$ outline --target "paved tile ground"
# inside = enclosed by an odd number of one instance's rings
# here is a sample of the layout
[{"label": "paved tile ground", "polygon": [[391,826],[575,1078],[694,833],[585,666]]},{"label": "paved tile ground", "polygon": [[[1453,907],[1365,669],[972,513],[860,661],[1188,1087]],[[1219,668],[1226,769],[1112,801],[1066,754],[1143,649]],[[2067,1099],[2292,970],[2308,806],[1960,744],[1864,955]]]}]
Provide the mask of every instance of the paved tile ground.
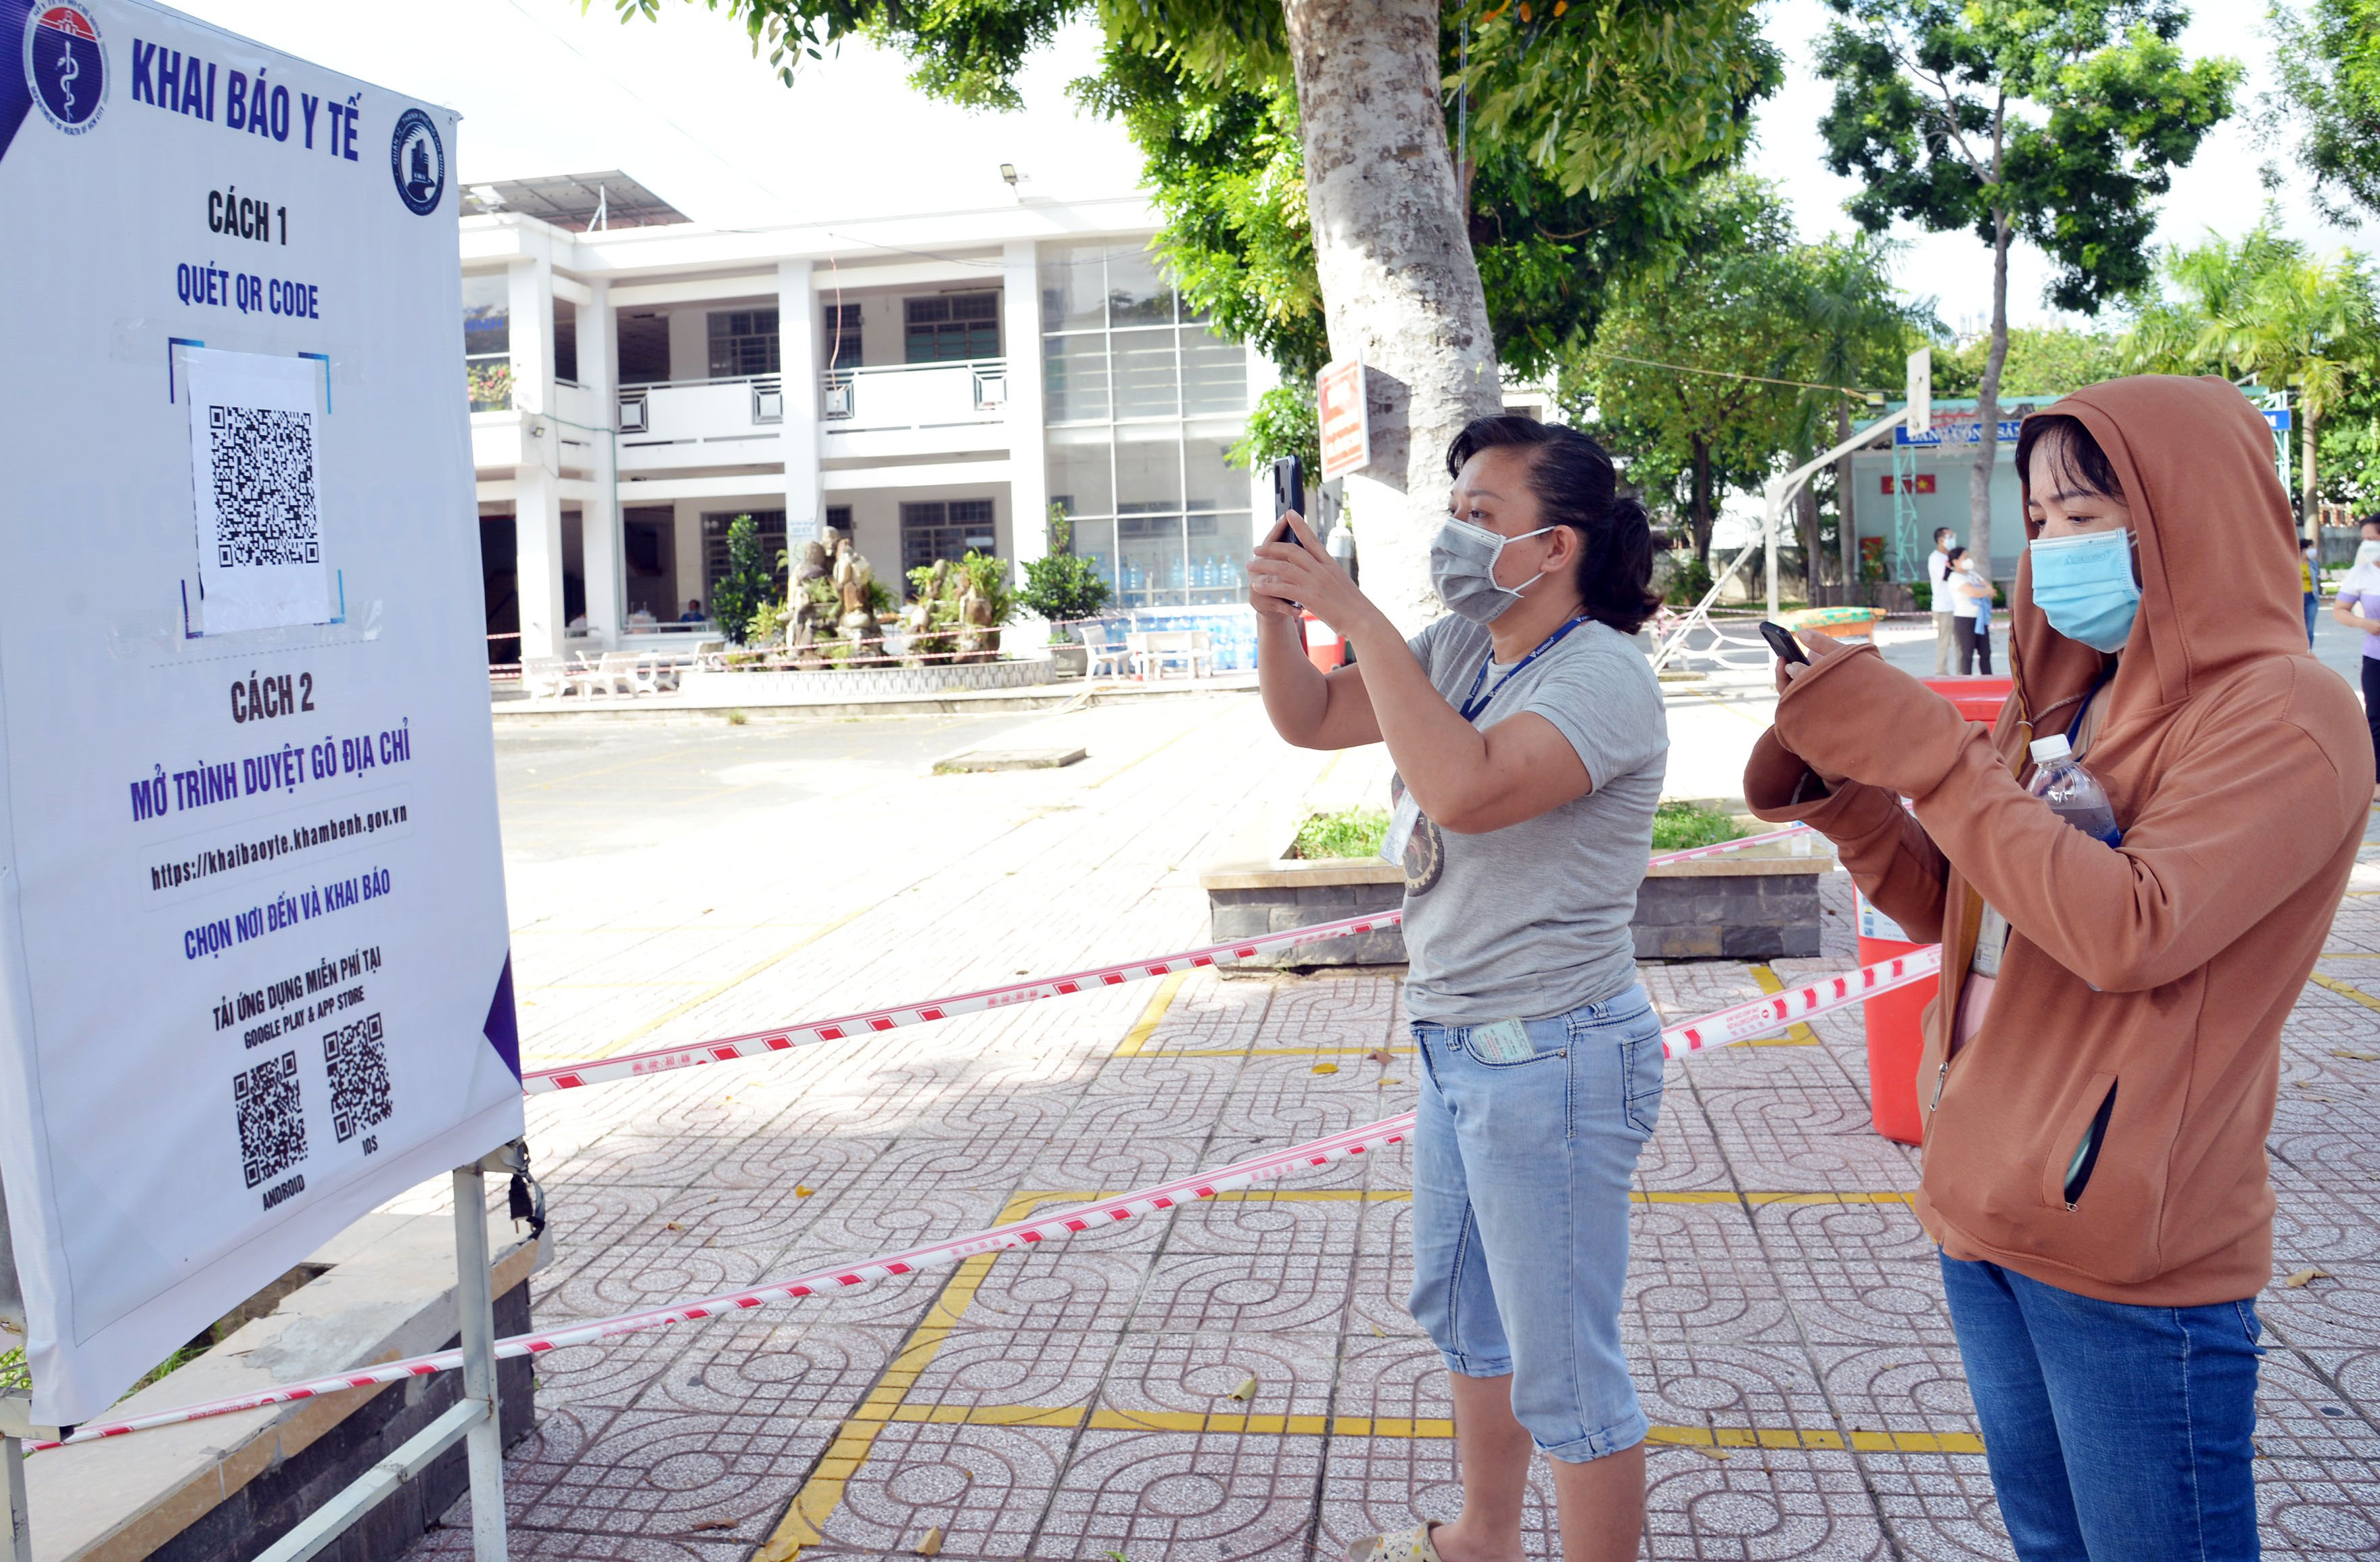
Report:
[{"label": "paved tile ground", "polygon": [[[1335,1558],[1354,1538],[1457,1508],[1443,1371],[1407,1315],[1409,1164],[1402,1153],[1366,1157],[1263,1191],[842,1295],[555,1353],[540,1362],[540,1425],[507,1463],[514,1555],[524,1558],[732,1559],[912,1555],[934,1534],[944,1557]],[[500,751],[526,1027],[539,1061],[559,1061],[1203,943],[1196,871],[1249,813],[1285,795],[1374,785],[1378,758],[1287,752],[1245,696],[1153,709],[1095,710],[997,733],[960,721],[511,738]],[[1383,976],[1229,979],[1206,972],[740,1064],[537,1099],[530,1115],[560,1252],[534,1292],[540,1324],[607,1314],[877,1253],[1379,1119],[1413,1099],[1397,982]],[[1654,1433],[1646,1555],[1659,1558],[2008,1556],[1929,1247],[1908,1207],[1915,1155],[1872,1134],[1857,1014],[1670,1066],[1659,1129],[1641,1162],[1625,1325]],[[2258,1441],[2265,1546],[2273,1556],[2368,1555],[2380,1545],[2380,835],[2289,1028],[2273,1164],[2281,1211]],[[1646,966],[1644,980],[1673,1020],[1852,961],[1846,886],[1828,889],[1828,950],[1811,962]],[[931,757],[986,740],[1038,744],[1060,732],[1093,757],[1065,772],[931,778]],[[1682,760],[1710,775],[1767,713],[1739,696],[1676,702]],[[1527,1520],[1533,1556],[1558,1556],[1541,1468]],[[431,1534],[417,1556],[468,1556],[467,1529]]]}]

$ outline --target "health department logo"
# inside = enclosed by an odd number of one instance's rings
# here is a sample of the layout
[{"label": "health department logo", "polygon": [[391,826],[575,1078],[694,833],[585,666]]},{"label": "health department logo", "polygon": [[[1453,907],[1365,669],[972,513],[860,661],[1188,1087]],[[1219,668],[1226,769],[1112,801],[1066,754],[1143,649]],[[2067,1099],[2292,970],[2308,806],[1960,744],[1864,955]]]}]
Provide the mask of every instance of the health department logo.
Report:
[{"label": "health department logo", "polygon": [[25,32],[24,66],[29,91],[54,127],[69,135],[82,135],[97,122],[103,108],[107,83],[105,61],[97,27],[90,13],[79,0],[62,0],[41,7]]},{"label": "health department logo", "polygon": [[445,153],[431,116],[419,108],[408,108],[397,118],[391,142],[392,175],[398,195],[411,212],[427,216],[438,207],[446,181]]}]

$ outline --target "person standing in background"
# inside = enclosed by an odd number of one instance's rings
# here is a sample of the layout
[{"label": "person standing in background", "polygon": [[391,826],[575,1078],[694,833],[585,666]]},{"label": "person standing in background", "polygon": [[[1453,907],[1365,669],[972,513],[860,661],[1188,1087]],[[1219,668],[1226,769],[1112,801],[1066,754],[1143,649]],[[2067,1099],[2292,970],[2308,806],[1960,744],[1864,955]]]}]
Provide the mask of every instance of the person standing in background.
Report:
[{"label": "person standing in background", "polygon": [[[2353,565],[2343,578],[2331,611],[2336,621],[2364,635],[2360,660],[2361,688],[2376,765],[2380,767],[2380,515],[2365,516],[2360,525],[2362,537]],[[2380,801],[2380,782],[2374,783],[2374,801]]]},{"label": "person standing in background", "polygon": [[2301,569],[2304,615],[2309,650],[2313,649],[2315,623],[2320,596],[2318,564],[2318,539],[2309,537],[2301,545]]},{"label": "person standing in background", "polygon": [[1951,594],[1954,619],[1959,635],[1958,676],[1965,677],[1973,672],[1987,677],[1992,674],[1990,629],[1993,586],[1976,569],[1972,550],[1956,544],[1949,550],[1949,568],[1943,590]]},{"label": "person standing in background", "polygon": [[1959,627],[1949,586],[1949,554],[1956,535],[1951,527],[1942,527],[1933,532],[1934,549],[1927,561],[1927,577],[1931,585],[1931,607],[1936,633],[1935,676],[1949,676],[1954,647],[1959,643]]}]

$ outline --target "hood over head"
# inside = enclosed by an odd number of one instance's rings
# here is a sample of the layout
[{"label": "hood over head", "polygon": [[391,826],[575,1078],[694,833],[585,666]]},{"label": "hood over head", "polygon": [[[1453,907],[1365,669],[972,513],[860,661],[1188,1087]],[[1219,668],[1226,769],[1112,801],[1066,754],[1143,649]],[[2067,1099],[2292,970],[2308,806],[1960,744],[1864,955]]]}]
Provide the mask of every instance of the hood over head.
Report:
[{"label": "hood over head", "polygon": [[[2274,467],[2271,429],[2239,390],[2222,378],[2142,375],[2086,387],[2032,415],[2073,417],[2091,431],[2116,473],[2132,518],[2142,601],[2110,691],[2111,714],[2174,704],[2242,660],[2306,652],[2298,539],[2289,502]],[[2104,668],[2102,653],[2055,632],[2032,599],[2029,549],[2010,594],[2010,663],[2022,708],[2042,733],[2058,730]],[[2029,517],[2029,473],[2017,474]],[[2041,525],[2026,519],[2027,541],[2040,535]]]}]

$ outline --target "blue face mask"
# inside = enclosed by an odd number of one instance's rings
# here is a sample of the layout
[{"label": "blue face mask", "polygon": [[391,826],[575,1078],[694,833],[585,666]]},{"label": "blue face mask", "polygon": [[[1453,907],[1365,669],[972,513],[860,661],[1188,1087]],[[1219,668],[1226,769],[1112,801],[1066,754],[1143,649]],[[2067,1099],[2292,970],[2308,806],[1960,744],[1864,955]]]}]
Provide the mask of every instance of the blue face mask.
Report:
[{"label": "blue face mask", "polygon": [[2132,574],[2131,537],[2126,530],[2112,530],[2057,539],[2040,538],[2030,542],[2031,596],[2056,632],[2104,652],[2119,651],[2130,636],[2142,594]]}]

